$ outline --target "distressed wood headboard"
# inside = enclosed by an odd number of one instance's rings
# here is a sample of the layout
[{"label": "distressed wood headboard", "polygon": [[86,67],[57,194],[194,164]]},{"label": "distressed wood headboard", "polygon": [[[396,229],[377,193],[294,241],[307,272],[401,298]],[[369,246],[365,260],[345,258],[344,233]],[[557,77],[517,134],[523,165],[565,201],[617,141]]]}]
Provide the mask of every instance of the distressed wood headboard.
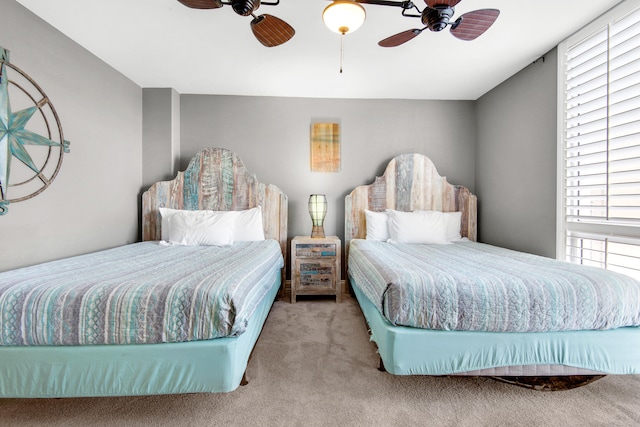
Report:
[{"label": "distressed wood headboard", "polygon": [[401,154],[390,161],[382,177],[376,177],[372,184],[358,186],[345,197],[345,254],[348,255],[349,243],[351,239],[362,239],[366,237],[365,209],[373,211],[383,211],[388,208],[402,211],[427,210],[436,210],[446,212],[462,211],[461,234],[473,241],[477,241],[477,198],[466,187],[449,184],[445,178],[439,175],[433,162],[427,157],[421,154]]},{"label": "distressed wood headboard", "polygon": [[161,240],[161,220],[159,208],[164,207],[175,209],[228,211],[249,209],[258,206],[262,207],[265,238],[277,240],[280,244],[283,255],[286,261],[288,202],[287,196],[276,186],[259,182],[254,174],[249,174],[239,156],[230,150],[219,148],[207,148],[196,154],[184,172],[178,172],[176,178],[170,181],[162,181],[154,184],[142,195],[142,240]]}]

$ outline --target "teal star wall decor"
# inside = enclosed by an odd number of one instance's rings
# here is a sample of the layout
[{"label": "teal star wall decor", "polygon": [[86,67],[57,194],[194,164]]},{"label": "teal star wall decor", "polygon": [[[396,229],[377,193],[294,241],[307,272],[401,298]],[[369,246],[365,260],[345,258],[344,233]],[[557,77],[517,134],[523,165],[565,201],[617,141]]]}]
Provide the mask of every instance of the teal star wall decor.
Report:
[{"label": "teal star wall decor", "polygon": [[[69,141],[64,140],[62,129],[58,116],[49,99],[39,86],[25,73],[9,62],[9,50],[0,47],[0,215],[7,214],[9,203],[25,200],[37,195],[49,186],[57,174],[61,166],[64,153],[69,153]],[[14,112],[12,110],[10,100],[10,87],[15,90],[21,101],[32,105]],[[16,180],[12,180],[12,161],[15,157],[24,166]],[[39,117],[39,125],[43,132],[39,133],[27,128],[35,114]],[[22,80],[18,83],[13,80],[14,76]],[[35,152],[33,147],[41,147],[40,151]],[[9,70],[12,71],[12,81],[9,77]]]}]

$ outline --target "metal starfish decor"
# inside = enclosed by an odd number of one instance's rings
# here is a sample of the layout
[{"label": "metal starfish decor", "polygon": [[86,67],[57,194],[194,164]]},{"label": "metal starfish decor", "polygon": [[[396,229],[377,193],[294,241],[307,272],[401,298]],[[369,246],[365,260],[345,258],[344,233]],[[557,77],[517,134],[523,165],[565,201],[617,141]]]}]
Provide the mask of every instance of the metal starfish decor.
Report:
[{"label": "metal starfish decor", "polygon": [[[59,119],[49,99],[35,82],[21,70],[11,64],[9,60],[9,51],[0,46],[0,216],[7,213],[9,203],[25,200],[37,195],[49,186],[59,171],[62,161],[63,153],[69,153],[69,141],[64,140]],[[34,105],[12,113],[9,97],[9,86],[10,82],[16,88],[23,98]],[[22,163],[32,173],[20,182],[10,182],[11,169],[13,157]],[[25,128],[37,112],[46,130],[46,137]],[[16,77],[21,77],[33,87],[29,91],[26,84],[17,84],[9,79],[8,68],[17,73]],[[20,188],[18,196],[9,200],[10,187]],[[33,146],[44,147],[45,152],[31,153]],[[55,122],[58,132],[53,135],[50,122]],[[57,155],[57,164],[51,160]],[[37,162],[31,154],[36,154]]]}]

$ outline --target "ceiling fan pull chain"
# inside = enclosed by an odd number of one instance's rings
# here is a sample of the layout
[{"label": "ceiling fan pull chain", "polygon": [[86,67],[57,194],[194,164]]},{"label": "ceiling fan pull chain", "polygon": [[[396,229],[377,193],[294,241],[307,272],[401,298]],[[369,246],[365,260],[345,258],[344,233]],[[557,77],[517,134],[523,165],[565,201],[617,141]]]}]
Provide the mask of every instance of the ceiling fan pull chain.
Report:
[{"label": "ceiling fan pull chain", "polygon": [[343,67],[344,49],[344,32],[340,37],[340,73],[344,72],[343,71]]}]

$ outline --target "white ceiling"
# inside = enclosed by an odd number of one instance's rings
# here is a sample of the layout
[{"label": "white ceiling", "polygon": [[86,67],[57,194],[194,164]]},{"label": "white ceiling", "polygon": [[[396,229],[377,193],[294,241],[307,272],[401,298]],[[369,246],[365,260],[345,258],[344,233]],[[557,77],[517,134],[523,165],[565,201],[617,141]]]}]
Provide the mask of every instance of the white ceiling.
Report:
[{"label": "white ceiling", "polygon": [[[484,35],[473,41],[462,41],[452,36],[448,29],[439,33],[427,31],[407,43],[395,48],[383,48],[376,45],[379,40],[408,29],[422,27],[419,18],[402,17],[400,8],[364,4],[368,18],[362,28],[344,38],[344,72],[340,74],[340,36],[329,31],[322,22],[321,13],[330,2],[326,0],[281,0],[278,6],[262,5],[258,11],[281,18],[295,28],[296,34],[290,41],[278,47],[266,48],[255,39],[250,28],[251,18],[236,15],[230,6],[212,10],[191,9],[174,0],[16,0],[23,5],[142,87],[171,87],[184,94],[217,94],[300,97],[430,99],[474,100],[537,59],[565,38],[619,2],[621,0],[463,0],[456,8],[454,19],[466,12],[484,8],[497,8],[502,12],[494,24]],[[423,0],[415,0],[415,4],[423,8]]]}]

